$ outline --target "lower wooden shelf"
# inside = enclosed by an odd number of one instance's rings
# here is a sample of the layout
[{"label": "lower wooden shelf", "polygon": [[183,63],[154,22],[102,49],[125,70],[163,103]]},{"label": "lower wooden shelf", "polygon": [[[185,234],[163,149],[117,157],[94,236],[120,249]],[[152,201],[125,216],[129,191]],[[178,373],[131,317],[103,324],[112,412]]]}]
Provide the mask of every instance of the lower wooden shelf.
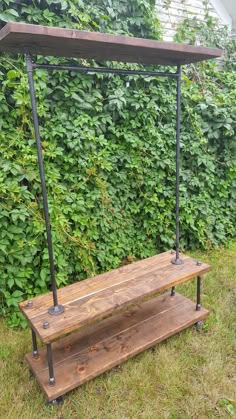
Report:
[{"label": "lower wooden shelf", "polygon": [[205,318],[210,313],[204,308],[196,312],[196,305],[192,301],[177,293],[171,297],[169,292],[150,300],[134,306],[124,312],[112,316],[53,343],[52,348],[55,378],[56,382],[54,386],[49,385],[47,360],[45,347],[39,349],[39,357],[36,361],[30,353],[26,355],[26,359],[32,371],[40,385],[46,394],[46,398],[50,401],[62,395],[146,349]]}]

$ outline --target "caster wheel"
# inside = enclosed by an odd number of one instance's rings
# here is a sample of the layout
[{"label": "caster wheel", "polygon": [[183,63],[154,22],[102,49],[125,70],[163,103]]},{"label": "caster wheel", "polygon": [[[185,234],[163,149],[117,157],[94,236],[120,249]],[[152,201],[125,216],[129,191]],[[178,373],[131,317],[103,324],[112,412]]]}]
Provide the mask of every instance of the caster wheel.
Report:
[{"label": "caster wheel", "polygon": [[64,400],[62,396],[59,397],[50,401],[47,401],[47,406],[59,406],[63,404]]},{"label": "caster wheel", "polygon": [[204,323],[201,319],[200,322],[199,320],[196,324],[195,322],[195,325],[197,331],[201,331],[203,329]]}]

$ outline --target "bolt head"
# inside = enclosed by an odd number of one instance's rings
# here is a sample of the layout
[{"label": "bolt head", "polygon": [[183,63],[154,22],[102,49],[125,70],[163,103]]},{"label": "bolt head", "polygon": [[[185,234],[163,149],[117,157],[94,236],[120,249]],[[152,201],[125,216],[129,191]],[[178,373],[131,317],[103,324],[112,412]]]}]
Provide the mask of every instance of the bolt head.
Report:
[{"label": "bolt head", "polygon": [[28,300],[27,305],[27,307],[32,307],[33,305],[33,301],[32,300]]},{"label": "bolt head", "polygon": [[197,261],[196,265],[199,266],[203,265],[202,264],[202,262],[201,261]]},{"label": "bolt head", "polygon": [[49,328],[49,322],[48,321],[44,321],[43,326],[44,330],[45,329]]},{"label": "bolt head", "polygon": [[53,377],[52,376],[49,380],[49,384],[50,386],[54,386],[55,384],[55,378]]}]

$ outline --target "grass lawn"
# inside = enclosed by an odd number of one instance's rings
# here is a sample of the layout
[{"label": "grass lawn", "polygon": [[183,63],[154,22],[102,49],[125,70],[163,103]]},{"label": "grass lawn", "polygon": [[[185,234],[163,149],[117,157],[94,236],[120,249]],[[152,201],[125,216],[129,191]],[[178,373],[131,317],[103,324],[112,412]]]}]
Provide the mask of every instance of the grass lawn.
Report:
[{"label": "grass lawn", "polygon": [[[0,323],[0,419],[17,418],[32,419],[36,418],[79,419],[126,419],[133,418],[168,419],[236,418],[236,243],[226,249],[191,253],[195,257],[210,263],[213,269],[210,273],[204,276],[202,291],[202,304],[211,311],[211,315],[205,322],[204,329],[198,333],[194,327],[188,329],[104,374],[66,395],[63,406],[57,407],[49,407],[45,405],[44,397],[34,378],[30,377],[28,369],[24,361],[24,354],[31,349],[30,331],[10,330],[2,319]],[[195,280],[176,288],[188,296],[195,299]]]}]

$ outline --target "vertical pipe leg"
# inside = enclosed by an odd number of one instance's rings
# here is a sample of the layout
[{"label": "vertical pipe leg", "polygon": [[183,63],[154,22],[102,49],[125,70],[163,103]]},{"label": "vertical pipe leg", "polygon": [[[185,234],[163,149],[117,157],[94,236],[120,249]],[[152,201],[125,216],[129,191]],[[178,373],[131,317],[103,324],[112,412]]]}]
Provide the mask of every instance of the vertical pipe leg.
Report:
[{"label": "vertical pipe leg", "polygon": [[176,189],[175,193],[176,203],[176,254],[175,258],[171,262],[176,265],[179,265],[183,263],[183,261],[179,256],[179,235],[180,237],[179,230],[179,183],[180,161],[180,124],[181,102],[181,67],[182,66],[178,65],[177,70],[178,78],[177,76],[176,98],[176,105],[177,103],[176,112]]},{"label": "vertical pipe leg", "polygon": [[56,283],[54,261],[52,241],[50,221],[47,193],[45,177],[42,150],[40,137],[38,116],[37,111],[37,105],[36,101],[34,81],[33,76],[33,69],[31,55],[27,54],[25,55],[28,77],[29,85],[31,101],[33,117],[35,136],[37,150],[39,169],[42,189],[43,201],[44,214],[46,230],[47,240],[49,259],[50,269],[51,283],[53,295],[53,306],[48,309],[49,313],[55,315],[60,314],[64,312],[64,307],[58,304],[57,289]]},{"label": "vertical pipe leg", "polygon": [[55,381],[53,365],[52,352],[51,347],[51,343],[47,343],[47,359],[48,363],[49,377],[49,384],[50,386],[54,386],[55,385]]},{"label": "vertical pipe leg", "polygon": [[199,311],[201,310],[201,294],[200,296],[201,292],[201,276],[197,276],[197,297],[196,310]]},{"label": "vertical pipe leg", "polygon": [[33,357],[34,359],[38,359],[39,355],[38,351],[37,342],[36,335],[33,329],[32,330],[32,339],[33,353]]},{"label": "vertical pipe leg", "polygon": [[172,287],[171,290],[171,296],[175,296],[175,287]]}]

